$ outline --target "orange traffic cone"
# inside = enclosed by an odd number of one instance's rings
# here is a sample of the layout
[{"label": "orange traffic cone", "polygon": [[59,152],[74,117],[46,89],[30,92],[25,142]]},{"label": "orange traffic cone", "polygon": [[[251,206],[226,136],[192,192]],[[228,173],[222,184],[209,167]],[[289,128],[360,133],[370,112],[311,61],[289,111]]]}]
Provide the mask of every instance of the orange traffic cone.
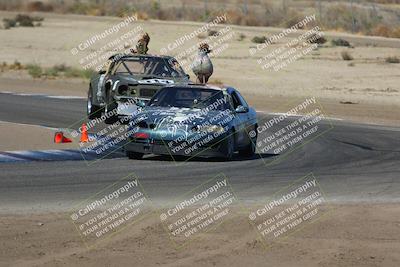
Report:
[{"label": "orange traffic cone", "polygon": [[89,141],[88,137],[87,128],[86,124],[84,123],[83,122],[81,129],[81,133],[82,133],[81,135],[80,142],[84,143]]},{"label": "orange traffic cone", "polygon": [[56,132],[54,138],[54,142],[57,143],[71,143],[72,141],[72,140],[64,136],[63,132]]}]

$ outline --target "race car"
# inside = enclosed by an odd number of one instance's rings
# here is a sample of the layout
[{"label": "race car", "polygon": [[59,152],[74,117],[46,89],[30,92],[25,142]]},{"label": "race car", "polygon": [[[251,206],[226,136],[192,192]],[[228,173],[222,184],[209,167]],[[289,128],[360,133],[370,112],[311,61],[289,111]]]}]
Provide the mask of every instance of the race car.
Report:
[{"label": "race car", "polygon": [[141,159],[144,154],[155,154],[192,157],[214,157],[223,158],[227,160],[231,159],[236,151],[243,155],[253,155],[255,152],[257,136],[257,119],[255,110],[247,104],[245,100],[237,90],[231,87],[221,88],[207,85],[190,84],[186,85],[173,85],[167,86],[158,91],[147,104],[142,102],[138,103],[144,108],[140,112],[131,118],[128,128],[129,139],[125,146],[126,155],[131,159]]},{"label": "race car", "polygon": [[89,87],[87,101],[87,114],[89,119],[100,118],[104,113],[105,117],[105,123],[113,123],[122,117],[132,114],[137,108],[136,103],[140,100],[146,102],[160,89],[166,85],[178,83],[188,84],[189,80],[189,75],[185,73],[175,58],[168,56],[162,56],[135,54],[117,54],[109,58],[107,68],[92,77]]}]

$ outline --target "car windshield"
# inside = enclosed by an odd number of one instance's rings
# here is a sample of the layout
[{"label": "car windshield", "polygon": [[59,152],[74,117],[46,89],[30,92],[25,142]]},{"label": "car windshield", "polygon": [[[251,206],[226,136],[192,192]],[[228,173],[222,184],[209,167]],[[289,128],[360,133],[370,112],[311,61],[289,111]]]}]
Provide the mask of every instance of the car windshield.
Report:
[{"label": "car windshield", "polygon": [[125,59],[124,59],[117,63],[115,67],[115,74],[122,74],[131,75],[135,74],[144,75],[154,76],[169,77],[181,77],[185,75],[185,73],[177,61],[174,59],[167,60],[163,58],[151,57],[134,57]]},{"label": "car windshield", "polygon": [[172,87],[168,87],[160,90],[150,101],[148,105],[151,106],[167,107],[190,108],[200,108],[211,107],[216,110],[224,110],[229,109],[229,102],[227,96],[220,90],[211,89],[205,88],[190,88]]}]

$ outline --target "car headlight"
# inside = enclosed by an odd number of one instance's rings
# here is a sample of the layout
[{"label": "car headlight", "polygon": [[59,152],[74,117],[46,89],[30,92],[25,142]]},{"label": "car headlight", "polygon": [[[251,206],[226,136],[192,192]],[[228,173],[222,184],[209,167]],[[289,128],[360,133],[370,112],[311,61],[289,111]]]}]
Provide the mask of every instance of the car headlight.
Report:
[{"label": "car headlight", "polygon": [[198,131],[202,132],[213,133],[218,133],[220,134],[225,132],[225,131],[224,127],[216,125],[206,125],[200,126],[199,124]]}]

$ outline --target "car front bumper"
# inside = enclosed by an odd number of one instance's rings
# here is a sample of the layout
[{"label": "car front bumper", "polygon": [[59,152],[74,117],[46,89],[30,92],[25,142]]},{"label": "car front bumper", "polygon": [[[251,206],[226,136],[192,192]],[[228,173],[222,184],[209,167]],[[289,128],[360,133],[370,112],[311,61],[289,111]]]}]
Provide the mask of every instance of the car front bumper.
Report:
[{"label": "car front bumper", "polygon": [[125,150],[128,151],[146,154],[169,155],[173,157],[175,156],[198,157],[203,157],[207,158],[214,157],[225,157],[225,141],[226,141],[224,137],[216,138],[205,145],[201,146],[193,144],[189,145],[190,144],[183,145],[184,142],[174,145],[171,144],[171,141],[162,140],[146,139],[139,139],[131,138],[125,146]]}]

